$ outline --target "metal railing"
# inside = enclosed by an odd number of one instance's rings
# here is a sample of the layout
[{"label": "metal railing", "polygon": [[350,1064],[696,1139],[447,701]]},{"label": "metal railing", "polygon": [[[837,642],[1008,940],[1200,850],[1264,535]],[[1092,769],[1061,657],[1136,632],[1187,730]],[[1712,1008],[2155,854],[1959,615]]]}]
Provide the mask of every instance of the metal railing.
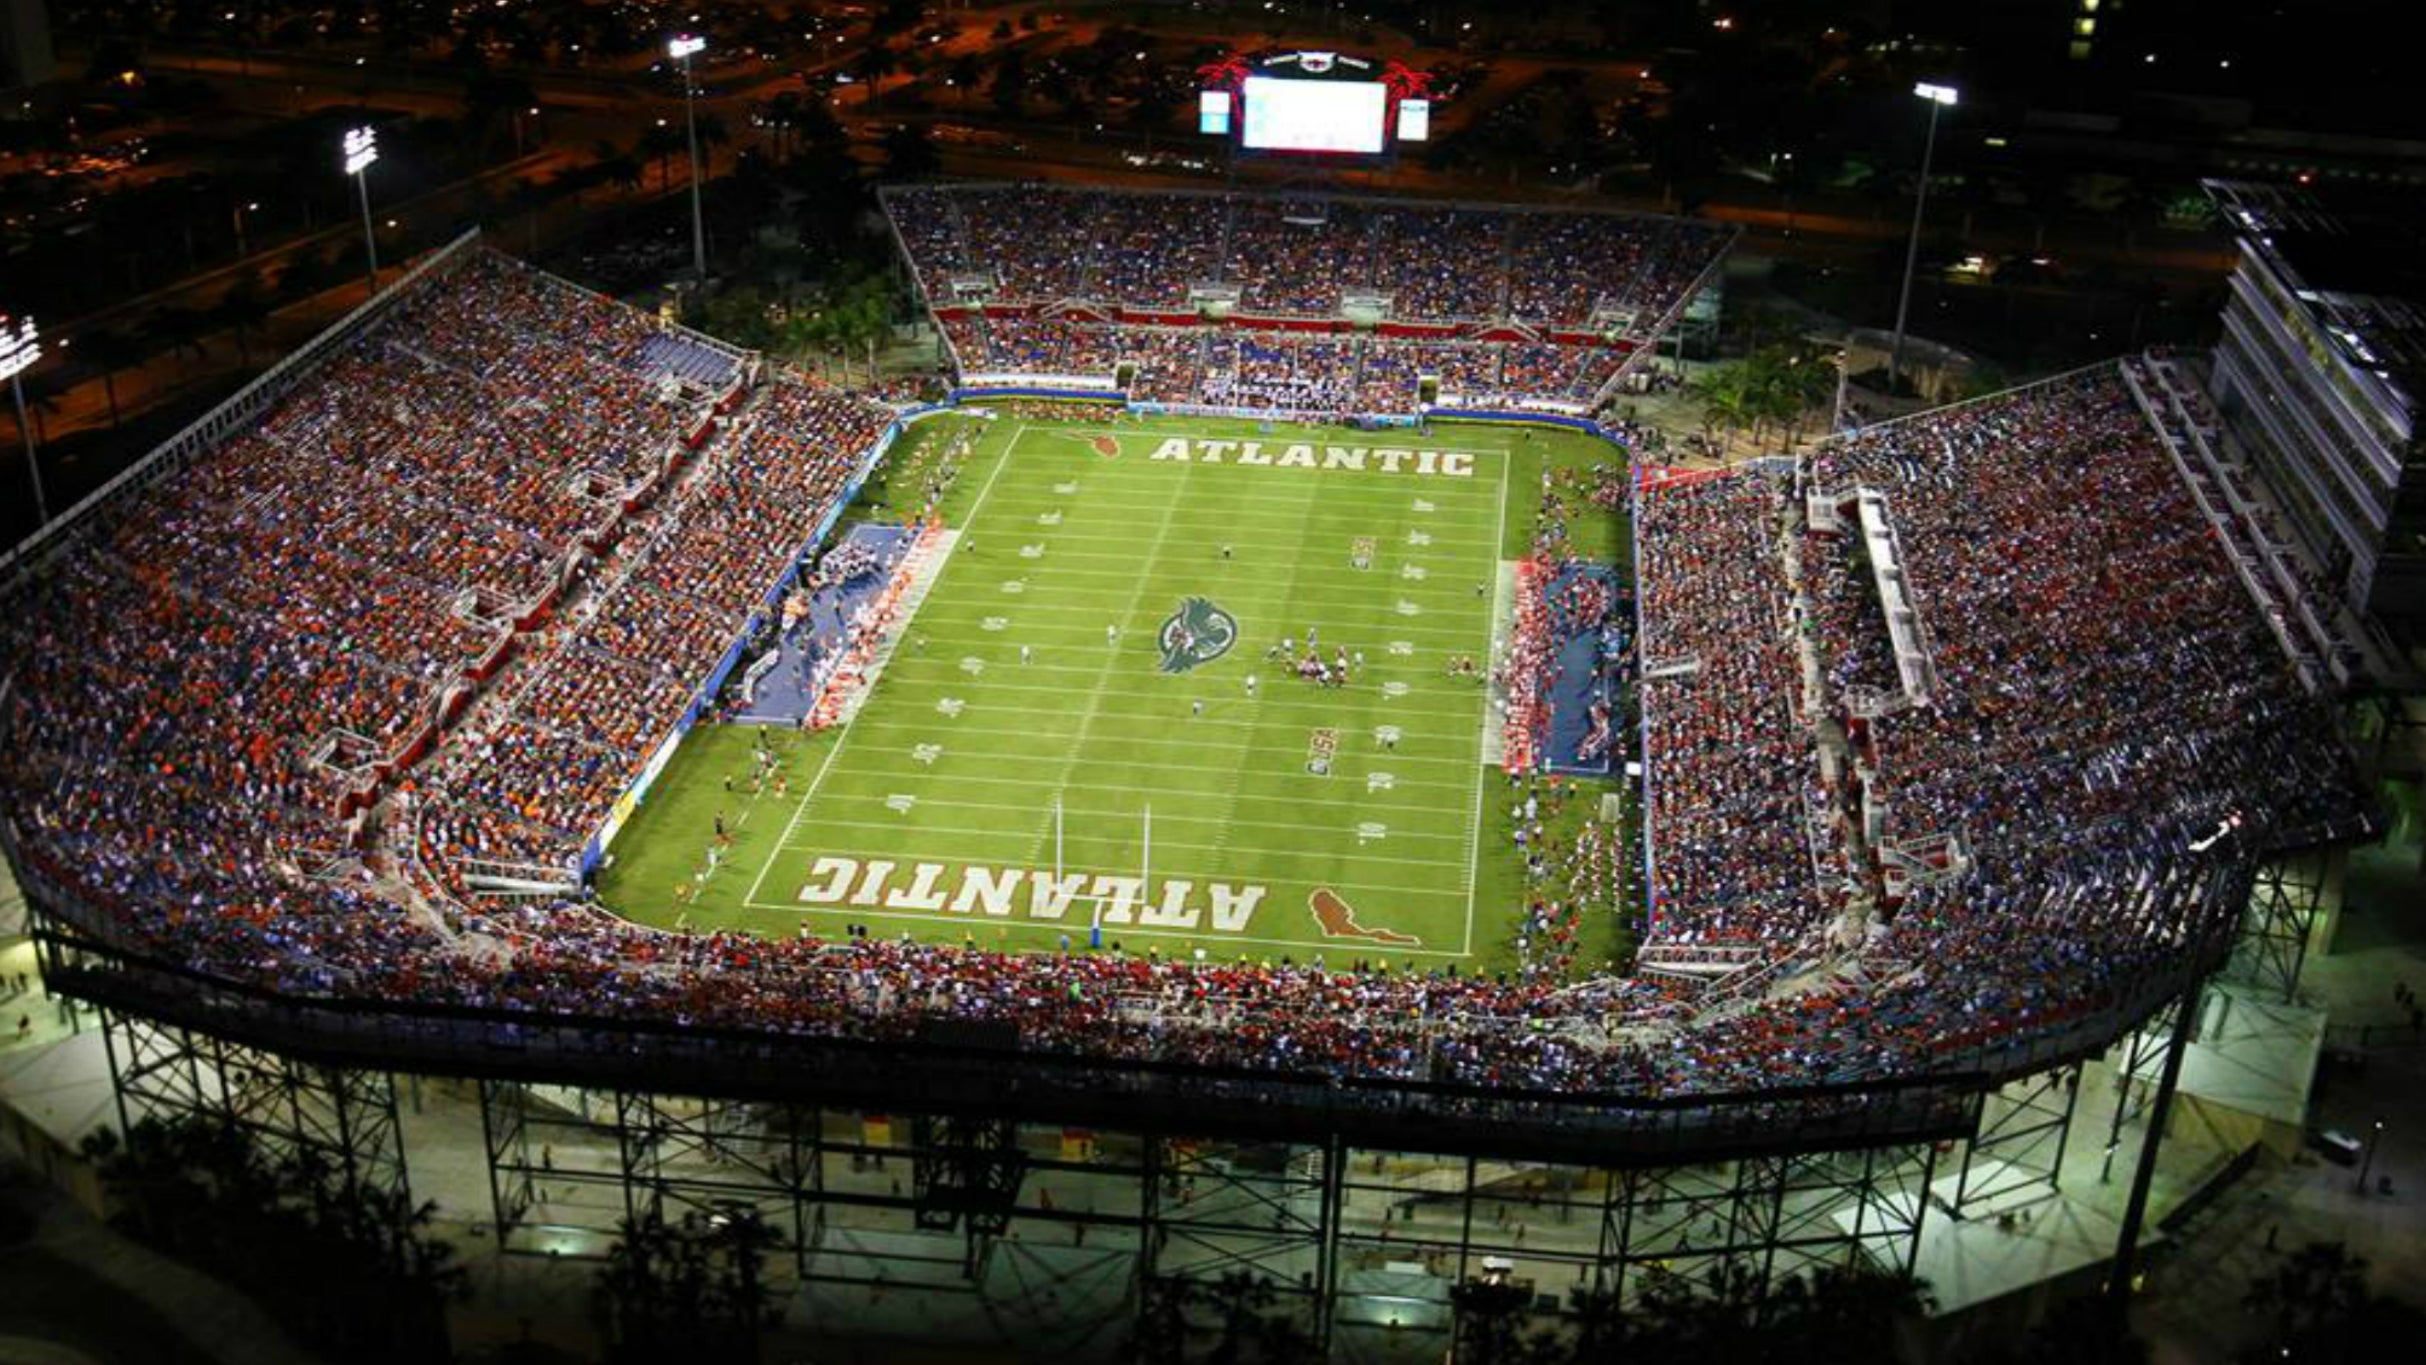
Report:
[{"label": "metal railing", "polygon": [[113,504],[208,453],[325,362],[338,347],[349,343],[433,272],[456,261],[463,249],[480,237],[476,227],[429,253],[406,273],[328,327],[14,547],[0,555],[0,596],[9,592],[53,555],[82,537],[96,519]]}]

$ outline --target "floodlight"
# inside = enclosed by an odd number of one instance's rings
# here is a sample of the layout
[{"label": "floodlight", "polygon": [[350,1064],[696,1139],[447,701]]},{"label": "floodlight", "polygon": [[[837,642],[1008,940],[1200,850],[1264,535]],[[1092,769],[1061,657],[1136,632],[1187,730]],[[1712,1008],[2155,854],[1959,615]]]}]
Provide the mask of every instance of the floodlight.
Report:
[{"label": "floodlight", "polygon": [[363,126],[346,131],[343,140],[344,171],[350,175],[359,175],[378,159],[375,127]]},{"label": "floodlight", "polygon": [[697,89],[690,77],[690,58],[705,50],[705,38],[689,34],[678,34],[669,39],[666,49],[670,57],[682,64],[686,120],[686,140],[688,145],[690,169],[690,194],[694,232],[694,267],[696,282],[704,286],[707,276],[707,267],[701,187],[703,177],[698,144],[695,105]]},{"label": "floodlight", "polygon": [[1916,96],[1933,101],[1939,105],[1953,106],[1959,102],[1959,90],[1951,85],[1924,83],[1915,84],[1913,92]]},{"label": "floodlight", "polygon": [[37,448],[20,377],[41,355],[36,325],[30,316],[18,319],[13,325],[6,315],[0,313],[0,377],[9,381],[29,474],[33,486],[38,528],[47,526],[49,519],[46,493],[42,482]]},{"label": "floodlight", "polygon": [[40,358],[41,352],[35,321],[29,316],[19,319],[12,324],[4,315],[0,315],[0,379],[13,379],[32,366]]}]

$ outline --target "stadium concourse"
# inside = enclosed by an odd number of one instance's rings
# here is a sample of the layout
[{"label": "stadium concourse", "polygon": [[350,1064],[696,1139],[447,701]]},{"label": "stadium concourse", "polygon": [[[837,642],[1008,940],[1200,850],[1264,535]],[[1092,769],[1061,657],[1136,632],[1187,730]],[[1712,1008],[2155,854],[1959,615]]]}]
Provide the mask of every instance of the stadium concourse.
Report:
[{"label": "stadium concourse", "polygon": [[[895,411],[686,339],[669,374],[664,333],[636,313],[481,250],[425,271],[377,322],[230,440],[88,515],[9,605],[0,759],[10,854],[33,897],[92,936],[195,972],[307,995],[906,1041],[938,1022],[992,1022],[1038,1052],[1267,1071],[1638,1095],[1692,1095],[1990,1069],[2110,1040],[2215,958],[2261,857],[2363,828],[2369,809],[2320,703],[2299,688],[2113,366],[1836,440],[1804,466],[1641,481],[1634,492],[1651,917],[1639,975],[1582,980],[1064,952],[1008,953],[904,939],[659,933],[608,917],[578,895],[471,896],[475,876],[569,870],[892,429]],[[1258,200],[1187,216],[1152,198],[1054,194],[893,198],[931,291],[972,251],[1033,297],[1100,279],[1172,307],[1207,261],[1266,261],[1241,294],[1280,309],[1322,308],[1365,268],[1423,313],[1585,324],[1601,279],[1634,279],[1643,317],[1673,309],[1698,268],[1665,227],[1643,236],[1624,220],[1329,208],[1338,243],[1283,242],[1293,218]],[[1350,393],[1357,347],[1305,343],[1316,392]],[[1500,243],[1499,277],[1459,280],[1466,236]],[[1580,391],[1501,352],[1497,383]],[[1121,250],[1017,254],[1086,229]]]},{"label": "stadium concourse", "polygon": [[1116,382],[1137,402],[1307,414],[1415,413],[1420,407],[1581,413],[1600,404],[1630,362],[1662,334],[1715,266],[1731,233],[1684,219],[1529,208],[1424,204],[1312,195],[1144,193],[1031,185],[894,188],[884,198],[899,241],[965,382]]}]

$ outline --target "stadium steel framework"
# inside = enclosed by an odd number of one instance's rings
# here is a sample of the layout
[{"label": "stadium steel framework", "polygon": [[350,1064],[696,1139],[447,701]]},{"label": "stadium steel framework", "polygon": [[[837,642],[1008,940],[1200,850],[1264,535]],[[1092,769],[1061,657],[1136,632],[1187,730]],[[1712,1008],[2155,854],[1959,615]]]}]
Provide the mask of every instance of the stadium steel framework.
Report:
[{"label": "stadium steel framework", "polygon": [[[1057,1284],[1083,1264],[1111,1316],[1137,1313],[1160,1288],[1236,1293],[1242,1276],[1342,1357],[1373,1335],[1450,1330],[1449,1285],[1516,1264],[1545,1309],[1579,1291],[1631,1295],[1654,1270],[1689,1274],[1724,1262],[1759,1283],[1831,1263],[1911,1270],[1926,1217],[2002,1216],[2057,1195],[2087,1059],[2106,1051],[2116,1027],[2017,1059],[2013,1068],[1893,1083],[1670,1101],[1468,1093],[1414,1084],[1359,1096],[1305,1078],[1171,1073],[1030,1055],[995,1038],[930,1039],[896,1048],[405,1006],[293,999],[192,974],[101,941],[37,874],[25,880],[47,983],[100,1006],[122,1124],[150,1115],[201,1114],[240,1124],[270,1148],[395,1192],[410,1189],[396,1077],[447,1077],[467,1084],[480,1118],[490,1234],[502,1254],[598,1254],[628,1216],[712,1217],[746,1206],[778,1234],[782,1267],[797,1285],[983,1294],[1016,1258],[1055,1254]],[[2123,1093],[2107,1137],[2109,1174],[2129,1124],[2166,1101],[2185,1008],[2206,974],[2194,970],[2167,988],[2168,1005],[2121,1038],[2115,1068]],[[2240,949],[2214,966],[2277,963],[2286,919],[2312,923],[2326,875],[2315,857],[2272,866],[2245,883]],[[2137,1159],[2143,1183],[2162,1135],[2152,1124]]]}]

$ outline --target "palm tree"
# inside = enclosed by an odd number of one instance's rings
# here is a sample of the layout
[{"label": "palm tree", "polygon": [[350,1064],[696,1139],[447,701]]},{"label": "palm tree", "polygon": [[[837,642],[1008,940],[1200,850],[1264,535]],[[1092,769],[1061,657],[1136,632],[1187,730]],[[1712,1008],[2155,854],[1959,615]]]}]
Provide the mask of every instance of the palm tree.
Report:
[{"label": "palm tree", "polygon": [[340,258],[343,247],[333,244],[323,250],[315,251],[307,247],[297,247],[275,281],[277,294],[282,298],[297,299],[317,292],[344,272]]},{"label": "palm tree", "polygon": [[1795,409],[1788,437],[1790,447],[1798,440],[1803,419],[1816,409],[1827,405],[1832,401],[1837,379],[1837,367],[1823,353],[1802,355],[1788,370],[1787,386],[1795,397]]},{"label": "palm tree", "polygon": [[1731,433],[1750,424],[1751,394],[1742,368],[1738,363],[1714,366],[1692,383],[1692,393],[1699,399],[1705,437],[1721,432]]},{"label": "palm tree", "polygon": [[670,158],[676,153],[687,150],[685,132],[666,121],[662,121],[646,128],[636,149],[637,156],[656,158],[660,173],[659,180],[661,194],[670,190]]},{"label": "palm tree", "polygon": [[1008,117],[1016,117],[1024,112],[1025,95],[1029,77],[1025,58],[1019,49],[1014,48],[1004,53],[996,67],[992,99],[997,112]]},{"label": "palm tree", "polygon": [[905,123],[886,134],[882,143],[887,173],[896,180],[915,180],[935,175],[942,167],[942,159],[928,130],[920,125]]},{"label": "palm tree", "polygon": [[269,319],[271,312],[268,291],[258,269],[245,272],[226,292],[212,311],[211,319],[234,332],[239,349],[240,364],[249,364],[249,340]]},{"label": "palm tree", "polygon": [[817,375],[831,382],[826,360],[829,349],[835,345],[835,326],[832,314],[821,308],[813,312],[795,312],[787,322],[785,333],[786,340],[804,358],[814,356]]},{"label": "palm tree", "polygon": [[726,1360],[755,1358],[759,1331],[771,1323],[775,1308],[763,1274],[765,1257],[779,1239],[751,1206],[734,1202],[705,1220],[694,1214],[672,1225],[654,1210],[624,1220],[593,1291],[593,1308],[610,1343],[610,1359],[655,1360],[671,1352],[679,1357]]},{"label": "palm tree", "polygon": [[157,334],[167,339],[172,350],[179,353],[191,351],[198,360],[207,356],[207,326],[203,314],[196,310],[184,307],[164,307],[152,315],[153,327]]},{"label": "palm tree", "polygon": [[484,148],[501,118],[510,120],[537,101],[534,90],[527,80],[517,75],[495,72],[482,65],[464,73],[462,94],[467,141],[475,149]]},{"label": "palm tree", "polygon": [[1771,348],[1757,354],[1746,362],[1756,443],[1763,424],[1782,429],[1799,415],[1805,400],[1796,380],[1796,371],[1800,369],[1799,359],[1778,348]]},{"label": "palm tree", "polygon": [[982,80],[982,69],[974,54],[963,54],[951,62],[948,73],[948,82],[954,93],[955,108],[965,108],[970,91]]},{"label": "palm tree", "polygon": [[[639,188],[645,176],[644,164],[636,150],[622,150],[602,138],[593,145],[593,169],[601,181],[621,187],[628,192]],[[645,137],[637,151],[645,151],[647,144]]]},{"label": "palm tree", "polygon": [[99,372],[103,382],[113,430],[120,425],[121,417],[118,397],[115,391],[115,378],[117,373],[142,361],[149,352],[127,333],[105,329],[84,336],[79,351]]},{"label": "palm tree", "polygon": [[873,103],[879,96],[883,80],[901,69],[900,59],[889,46],[880,43],[871,47],[862,57],[860,63],[860,74],[866,85],[865,103]]},{"label": "palm tree", "polygon": [[1530,1293],[1518,1285],[1473,1279],[1456,1284],[1449,1292],[1453,1313],[1455,1343],[1452,1352],[1455,1359],[1489,1362],[1508,1361],[1516,1352]]},{"label": "palm tree", "polygon": [[777,94],[761,104],[758,113],[769,131],[776,162],[780,164],[788,160],[791,129],[800,121],[803,105],[802,97],[797,91],[786,90]]},{"label": "palm tree", "polygon": [[870,273],[859,277],[850,284],[838,312],[841,339],[846,346],[856,345],[865,348],[869,387],[878,383],[878,345],[890,335],[890,292],[882,274]]},{"label": "palm tree", "polygon": [[721,115],[710,111],[698,113],[696,117],[696,133],[701,149],[701,162],[703,173],[713,164],[713,150],[730,142],[730,130]]}]

